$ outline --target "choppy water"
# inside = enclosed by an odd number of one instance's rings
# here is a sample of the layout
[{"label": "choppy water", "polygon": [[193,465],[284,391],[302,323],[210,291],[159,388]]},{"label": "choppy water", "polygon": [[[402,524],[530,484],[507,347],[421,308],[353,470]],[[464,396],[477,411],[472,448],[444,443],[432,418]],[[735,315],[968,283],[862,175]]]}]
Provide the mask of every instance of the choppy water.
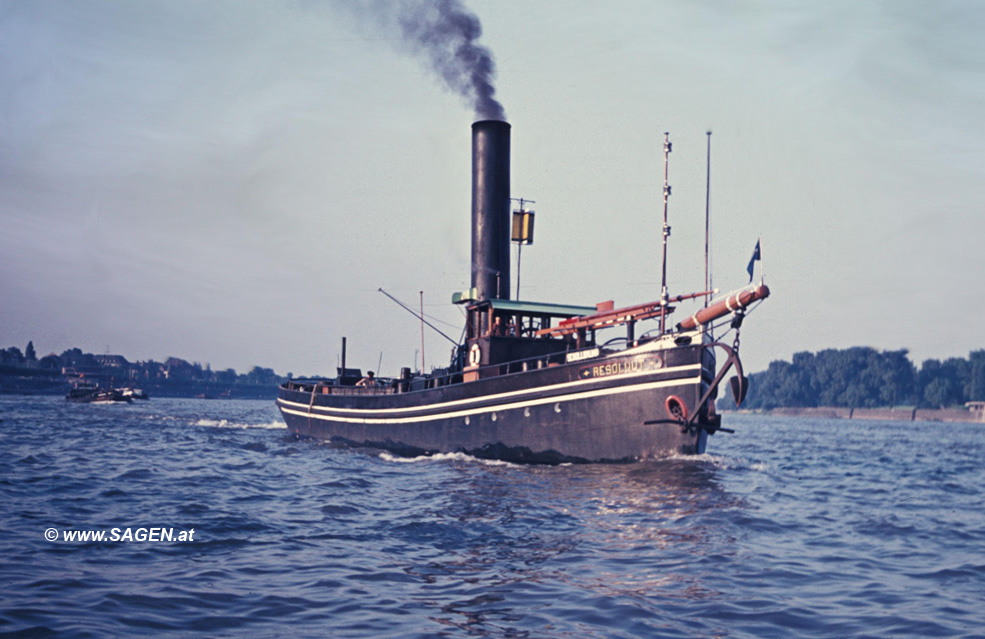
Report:
[{"label": "choppy water", "polygon": [[[410,461],[290,440],[270,402],[155,399],[130,406],[73,405],[56,398],[0,397],[0,637],[538,637],[985,637],[985,425],[907,424],[726,416],[737,434],[712,437],[708,455],[626,466],[521,467],[456,457]],[[191,541],[64,541],[63,532],[153,529],[195,530]],[[57,530],[60,541],[45,540],[49,527]]]}]

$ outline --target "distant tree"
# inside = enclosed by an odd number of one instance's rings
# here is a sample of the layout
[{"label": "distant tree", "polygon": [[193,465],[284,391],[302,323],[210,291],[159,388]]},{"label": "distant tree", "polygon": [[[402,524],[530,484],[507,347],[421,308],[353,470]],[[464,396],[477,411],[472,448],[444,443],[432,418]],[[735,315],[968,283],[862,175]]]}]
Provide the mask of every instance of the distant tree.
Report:
[{"label": "distant tree", "polygon": [[771,362],[767,371],[753,375],[746,407],[767,409],[782,406],[811,407],[823,406],[860,407],[893,406],[903,402],[916,401],[916,369],[907,357],[907,350],[880,352],[870,347],[855,347],[841,350],[829,349],[817,353],[801,352],[795,354],[791,363],[780,361]]},{"label": "distant tree", "polygon": [[864,361],[863,349],[853,348],[841,351],[833,349],[829,349],[819,352],[815,359],[816,363],[814,379],[814,383],[818,391],[818,406],[848,406],[850,402],[857,402],[858,392],[847,392]]},{"label": "distant tree", "polygon": [[84,354],[78,347],[64,351],[60,356],[64,366],[75,366],[81,364]]},{"label": "distant tree", "polygon": [[945,408],[955,403],[959,398],[955,382],[950,377],[936,377],[924,388],[924,400],[925,404],[935,408]]},{"label": "distant tree", "polygon": [[755,399],[750,398],[749,408],[771,409],[780,406],[807,406],[814,405],[809,386],[806,382],[804,371],[800,366],[783,361],[775,361],[770,363],[766,373],[756,379],[756,393],[750,393]]},{"label": "distant tree", "polygon": [[969,361],[958,358],[950,358],[944,362],[934,359],[924,361],[918,376],[918,381],[921,405],[934,408],[939,408],[966,401],[965,396],[965,387],[971,380]]},{"label": "distant tree", "polygon": [[884,351],[879,365],[879,405],[893,407],[901,403],[915,402],[916,369],[907,357],[908,349],[902,349],[898,351]]},{"label": "distant tree", "polygon": [[28,362],[33,362],[37,361],[37,357],[33,343],[33,341],[29,341],[26,347],[24,354],[25,360]]},{"label": "distant tree", "polygon": [[262,385],[276,385],[279,381],[275,372],[271,369],[258,366],[254,366],[252,370],[246,375],[248,383]]},{"label": "distant tree", "polygon": [[917,391],[922,403],[926,387],[941,374],[941,362],[936,359],[928,359],[923,362],[917,376]]},{"label": "distant tree", "polygon": [[51,354],[40,359],[39,364],[41,368],[51,370],[59,370],[62,366],[61,359],[57,355]]},{"label": "distant tree", "polygon": [[[750,386],[744,408],[769,410],[778,406],[776,399],[778,393],[775,387],[779,382],[782,372],[775,369],[784,369],[790,365],[786,362],[777,360],[770,363],[767,370],[750,376]],[[726,409],[732,408],[732,404],[726,398],[722,398],[717,405],[721,408]]]},{"label": "distant tree", "polygon": [[967,387],[965,393],[968,401],[985,401],[985,350],[978,350],[969,353],[969,378]]},{"label": "distant tree", "polygon": [[19,348],[15,347],[10,347],[0,352],[0,360],[4,363],[18,365],[24,363],[25,359]]}]

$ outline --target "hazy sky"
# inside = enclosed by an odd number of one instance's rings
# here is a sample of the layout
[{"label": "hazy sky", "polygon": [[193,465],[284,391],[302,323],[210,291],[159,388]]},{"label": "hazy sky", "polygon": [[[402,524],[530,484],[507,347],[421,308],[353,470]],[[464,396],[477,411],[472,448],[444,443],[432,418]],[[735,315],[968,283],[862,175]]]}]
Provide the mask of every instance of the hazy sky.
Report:
[{"label": "hazy sky", "polygon": [[[471,110],[381,23],[341,2],[310,0],[132,2],[0,0],[0,347],[34,343],[39,355],[74,347],[141,360],[178,357],[244,372],[255,364],[297,374],[330,374],[347,335],[350,365],[391,374],[414,363],[420,344],[419,323],[379,293],[380,286],[415,307],[423,289],[426,313],[457,338],[463,317],[449,296],[469,286]],[[587,305],[612,298],[619,307],[659,298],[663,131],[672,133],[669,282],[672,294],[699,291],[703,284],[706,130],[712,129],[713,283],[726,290],[746,284],[745,266],[759,235],[771,297],[749,317],[743,331],[743,360],[752,371],[799,351],[865,345],[881,349],[909,348],[916,363],[985,348],[985,38],[985,3],[975,1],[828,1],[612,0],[607,2],[469,0],[497,66],[496,92],[512,125],[512,195],[536,200],[536,243],[523,251],[520,298]],[[428,331],[427,366],[447,363],[450,344]]]}]

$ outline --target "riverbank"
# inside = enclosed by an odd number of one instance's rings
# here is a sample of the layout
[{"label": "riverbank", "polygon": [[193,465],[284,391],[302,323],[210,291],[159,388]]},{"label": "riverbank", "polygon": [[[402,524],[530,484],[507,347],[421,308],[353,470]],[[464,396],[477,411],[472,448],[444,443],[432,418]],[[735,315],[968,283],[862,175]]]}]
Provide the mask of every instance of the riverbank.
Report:
[{"label": "riverbank", "polygon": [[[224,383],[174,379],[162,379],[158,380],[145,380],[134,384],[153,398],[169,397],[174,398],[198,398],[253,399],[274,400],[277,395],[277,386],[273,384]],[[0,395],[65,395],[73,386],[61,375],[12,376],[0,374]],[[105,387],[114,388],[122,385],[107,381],[101,384]]]},{"label": "riverbank", "polygon": [[985,411],[974,411],[963,408],[931,409],[913,408],[862,408],[822,407],[779,407],[773,409],[741,412],[788,417],[809,417],[866,420],[956,422],[985,423]]}]

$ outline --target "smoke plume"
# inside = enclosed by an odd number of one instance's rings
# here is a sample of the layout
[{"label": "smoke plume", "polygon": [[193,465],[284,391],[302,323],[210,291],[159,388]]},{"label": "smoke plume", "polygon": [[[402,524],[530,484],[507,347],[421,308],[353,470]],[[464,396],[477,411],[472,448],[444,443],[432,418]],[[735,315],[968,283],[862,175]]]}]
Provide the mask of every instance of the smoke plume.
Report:
[{"label": "smoke plume", "polygon": [[501,104],[494,98],[495,90],[492,80],[496,70],[491,51],[477,43],[482,31],[479,19],[465,7],[460,0],[384,0],[370,4],[355,3],[360,12],[370,11],[383,27],[395,27],[399,30],[402,43],[412,53],[421,57],[429,68],[437,73],[449,89],[461,96],[474,109],[477,119],[505,120],[505,112]]}]

